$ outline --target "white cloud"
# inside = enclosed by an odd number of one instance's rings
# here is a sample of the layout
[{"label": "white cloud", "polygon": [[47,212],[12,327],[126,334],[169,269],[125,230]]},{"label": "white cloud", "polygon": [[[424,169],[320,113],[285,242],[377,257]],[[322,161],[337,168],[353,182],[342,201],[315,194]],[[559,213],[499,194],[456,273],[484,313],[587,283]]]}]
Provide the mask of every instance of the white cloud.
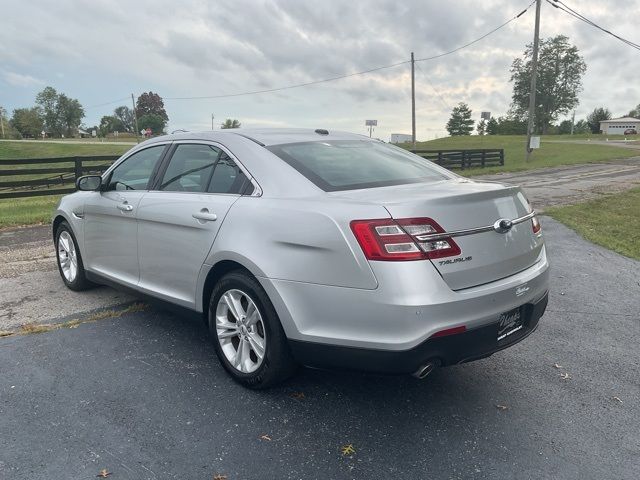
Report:
[{"label": "white cloud", "polygon": [[4,81],[10,85],[20,87],[26,87],[39,86],[45,83],[41,80],[36,78],[30,75],[13,72],[5,72],[3,75]]}]

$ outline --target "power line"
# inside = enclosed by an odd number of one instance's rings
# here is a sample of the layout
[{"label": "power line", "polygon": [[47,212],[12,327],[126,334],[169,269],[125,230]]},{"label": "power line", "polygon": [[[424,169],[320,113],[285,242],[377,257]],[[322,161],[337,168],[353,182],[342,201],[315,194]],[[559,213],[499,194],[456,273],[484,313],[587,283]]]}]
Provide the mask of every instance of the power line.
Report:
[{"label": "power line", "polygon": [[[165,97],[164,100],[193,100],[216,99],[245,96],[282,91],[325,83],[338,80],[371,73],[411,63],[410,59],[392,64],[376,67],[361,71],[302,83],[273,88],[234,93],[228,94],[211,95],[180,97]],[[454,49],[440,54],[415,60],[416,63],[432,60],[450,55],[481,41],[517,19],[524,15],[535,1],[533,0],[528,6],[519,13],[505,22],[478,38]],[[86,109],[109,105],[128,100],[128,96],[124,98],[112,101],[86,107]]]},{"label": "power line", "polygon": [[536,2],[533,0],[526,8],[516,15],[497,27],[480,37],[468,43],[454,49],[450,51],[433,56],[414,60],[417,62],[427,61],[443,57],[452,54],[470,46],[486,38],[504,27],[517,19],[526,13],[531,6]]},{"label": "power line", "polygon": [[389,65],[377,67],[362,71],[308,82],[280,87],[275,88],[228,94],[206,96],[184,97],[165,97],[165,100],[185,100],[208,99],[213,99],[233,97],[252,95],[280,91],[290,89],[303,87],[332,81],[351,77],[361,75],[410,63],[410,60],[404,61]]},{"label": "power line", "polygon": [[89,106],[87,107],[83,107],[86,109],[96,108],[98,107],[110,105],[124,101],[128,100],[129,98],[130,97],[125,97],[120,99],[119,99],[108,102],[103,103]]},{"label": "power line", "polygon": [[[410,63],[412,62],[408,60],[384,66],[377,67],[362,71],[303,83],[274,88],[237,93],[206,96],[182,97],[166,97],[165,100],[188,100],[215,99],[235,97],[274,92],[314,85],[333,81],[356,76],[370,73]],[[418,62],[433,60],[452,54],[470,46],[486,38],[520,17],[525,14],[535,1],[533,0],[526,8],[516,15],[492,30],[478,38],[468,43],[447,52],[432,56],[414,60]]]},{"label": "power line", "polygon": [[560,10],[575,18],[608,34],[628,45],[636,49],[640,50],[640,45],[636,43],[624,38],[597,24],[575,10],[570,7],[560,0],[545,0],[555,8]]},{"label": "power line", "polygon": [[418,69],[424,76],[433,91],[439,99],[443,106],[447,111],[451,109],[450,107],[436,88],[434,84],[431,81],[429,77],[426,72],[423,71],[419,65],[420,64],[416,64],[416,65]]}]

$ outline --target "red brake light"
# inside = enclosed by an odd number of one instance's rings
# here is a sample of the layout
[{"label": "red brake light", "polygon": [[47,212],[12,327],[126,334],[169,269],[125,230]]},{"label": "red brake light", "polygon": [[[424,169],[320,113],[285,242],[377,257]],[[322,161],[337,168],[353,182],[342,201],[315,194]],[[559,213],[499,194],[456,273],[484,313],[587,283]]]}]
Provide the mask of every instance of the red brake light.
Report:
[{"label": "red brake light", "polygon": [[534,234],[536,234],[540,232],[541,230],[541,225],[538,219],[534,216],[532,219],[532,229]]},{"label": "red brake light", "polygon": [[352,221],[350,226],[365,255],[368,260],[391,261],[399,261],[420,260],[460,255],[461,251],[457,244],[449,236],[430,241],[420,240],[421,236],[445,232],[439,224],[430,218],[412,218],[410,219],[391,219],[357,220]]}]

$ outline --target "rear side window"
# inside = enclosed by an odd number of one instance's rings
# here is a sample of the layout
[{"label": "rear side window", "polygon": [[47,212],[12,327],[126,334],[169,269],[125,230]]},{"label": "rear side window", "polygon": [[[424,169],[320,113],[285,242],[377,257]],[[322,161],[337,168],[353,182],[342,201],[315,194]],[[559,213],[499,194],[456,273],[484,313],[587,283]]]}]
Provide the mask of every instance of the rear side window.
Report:
[{"label": "rear side window", "polygon": [[217,162],[209,185],[208,192],[213,193],[240,194],[240,193],[251,194],[246,190],[248,179],[232,159],[224,152],[222,152]]},{"label": "rear side window", "polygon": [[158,188],[159,190],[172,191],[202,192],[206,192],[213,173],[216,162],[221,152],[220,150],[208,145],[194,144],[182,144],[177,146],[175,151],[172,156]]},{"label": "rear side window", "polygon": [[286,162],[323,190],[334,191],[367,188],[442,180],[449,177],[428,161],[395,147],[372,141],[346,140],[344,141],[315,141],[272,146],[267,148]]}]

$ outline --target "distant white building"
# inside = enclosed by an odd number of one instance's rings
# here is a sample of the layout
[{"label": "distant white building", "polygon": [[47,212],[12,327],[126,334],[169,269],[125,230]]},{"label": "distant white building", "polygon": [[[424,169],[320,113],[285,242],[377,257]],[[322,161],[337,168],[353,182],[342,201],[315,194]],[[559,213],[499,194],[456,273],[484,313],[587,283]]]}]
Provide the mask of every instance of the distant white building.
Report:
[{"label": "distant white building", "polygon": [[405,143],[412,142],[412,135],[404,134],[391,134],[390,143]]},{"label": "distant white building", "polygon": [[632,129],[636,131],[636,132],[640,132],[640,119],[632,117],[623,117],[615,119],[600,121],[600,129],[603,134],[614,135],[624,135],[625,131]]}]

